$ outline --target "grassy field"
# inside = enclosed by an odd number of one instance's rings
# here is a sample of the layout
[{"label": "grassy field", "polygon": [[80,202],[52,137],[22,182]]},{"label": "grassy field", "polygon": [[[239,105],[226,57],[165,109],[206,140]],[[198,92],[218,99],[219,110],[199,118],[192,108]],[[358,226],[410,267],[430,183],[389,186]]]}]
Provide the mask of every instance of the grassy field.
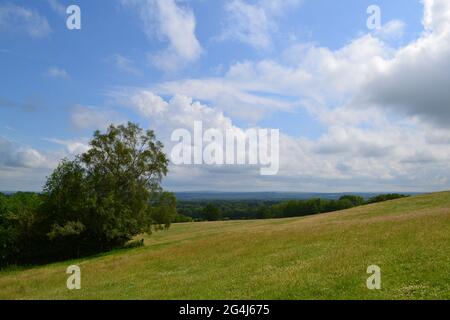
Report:
[{"label": "grassy field", "polygon": [[[174,225],[170,230],[145,237],[146,246],[136,249],[116,251],[97,257],[31,268],[0,271],[0,299],[380,299],[450,299],[450,193],[437,193],[366,206],[339,212],[308,217],[277,220],[237,221],[210,223],[194,223]],[[70,291],[66,288],[66,268],[73,264],[80,265],[82,272],[82,290]],[[367,267],[374,264],[380,266],[382,271],[382,289],[373,291],[366,288]]]}]

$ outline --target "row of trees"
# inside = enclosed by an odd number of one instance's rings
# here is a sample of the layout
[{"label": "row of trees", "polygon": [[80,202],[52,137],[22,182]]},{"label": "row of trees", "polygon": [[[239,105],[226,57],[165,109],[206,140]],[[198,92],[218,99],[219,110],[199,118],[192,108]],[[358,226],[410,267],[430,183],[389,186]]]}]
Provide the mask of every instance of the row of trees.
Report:
[{"label": "row of trees", "polygon": [[163,151],[163,146],[155,137],[152,131],[145,131],[131,122],[124,126],[111,126],[105,134],[96,131],[90,145],[90,150],[72,160],[63,160],[47,180],[42,194],[19,193],[8,197],[0,194],[0,248],[1,264],[41,262],[78,257],[104,251],[123,246],[137,235],[154,230],[167,229],[177,217],[175,196],[162,191],[160,184],[162,179],[167,173],[168,161]]},{"label": "row of trees", "polygon": [[268,201],[225,201],[227,200],[209,202],[201,201],[181,201],[177,203],[179,213],[198,221],[236,220],[237,219],[264,219],[294,217],[304,216],[341,210],[352,208],[358,206],[405,197],[404,195],[396,194],[389,194],[385,195],[380,195],[366,200],[362,197],[353,195],[346,195],[341,197],[337,200],[317,199],[301,200],[293,200],[280,202]]}]

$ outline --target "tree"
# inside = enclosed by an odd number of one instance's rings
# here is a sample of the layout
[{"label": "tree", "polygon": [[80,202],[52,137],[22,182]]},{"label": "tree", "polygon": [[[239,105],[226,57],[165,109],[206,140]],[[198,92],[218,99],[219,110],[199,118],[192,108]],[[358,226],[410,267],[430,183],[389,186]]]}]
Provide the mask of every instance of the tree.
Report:
[{"label": "tree", "polygon": [[13,255],[13,250],[12,246],[15,241],[15,231],[12,225],[8,215],[7,203],[7,199],[4,195],[0,193],[0,261],[7,261]]},{"label": "tree", "polygon": [[221,215],[220,210],[214,205],[210,203],[203,209],[202,216],[205,220],[210,221],[216,221],[220,219]]},{"label": "tree", "polygon": [[407,195],[397,194],[383,194],[381,195],[380,195],[370,198],[367,203],[371,204],[374,203],[386,201],[398,199],[408,197]]},{"label": "tree", "polygon": [[353,206],[359,206],[364,204],[365,202],[364,198],[360,196],[352,195],[343,195],[345,196],[341,196],[339,200],[348,200],[351,202]]},{"label": "tree", "polygon": [[135,124],[129,123],[123,126],[110,126],[105,134],[96,131],[90,145],[90,150],[71,161],[64,159],[48,178],[42,194],[18,193],[11,196],[0,195],[0,266],[9,264],[43,262],[77,257],[123,246],[135,236],[141,233],[150,231],[156,225],[155,229],[168,228],[176,215],[176,199],[172,194],[162,192],[161,181],[168,171],[168,161],[163,151],[163,145],[156,138],[153,131],[145,131]]},{"label": "tree", "polygon": [[[96,131],[90,145],[90,150],[78,157],[73,161],[64,160],[49,178],[44,189],[46,219],[48,227],[47,237],[51,240],[57,242],[61,249],[76,248],[76,254],[107,250],[116,247],[122,246],[138,234],[151,231],[151,227],[155,222],[152,216],[151,199],[160,197],[165,200],[167,196],[161,195],[162,189],[159,183],[167,173],[168,162],[161,142],[157,141],[153,131],[145,131],[135,124],[129,123],[125,126],[110,126],[105,134]],[[167,219],[163,222],[168,227],[171,221]],[[158,209],[162,214],[164,210]]]},{"label": "tree", "polygon": [[31,193],[16,193],[8,197],[0,196],[0,267],[9,263],[16,263],[23,257],[29,257],[39,253],[39,236],[40,232],[39,225],[41,218],[38,213],[42,202],[42,198],[39,194]]},{"label": "tree", "polygon": [[152,221],[155,226],[155,229],[159,230],[163,229],[168,230],[172,222],[174,222],[177,217],[176,198],[174,194],[167,192],[162,192],[164,193],[157,194],[155,198],[152,202],[151,211],[151,215]]}]

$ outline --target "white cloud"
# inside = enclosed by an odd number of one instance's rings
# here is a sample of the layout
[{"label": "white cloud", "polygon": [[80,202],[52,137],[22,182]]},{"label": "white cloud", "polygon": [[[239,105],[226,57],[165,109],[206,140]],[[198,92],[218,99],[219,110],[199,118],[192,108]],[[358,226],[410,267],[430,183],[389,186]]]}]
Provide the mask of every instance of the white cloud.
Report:
[{"label": "white cloud", "polygon": [[48,141],[65,147],[68,154],[72,156],[76,156],[86,152],[90,149],[90,147],[87,139],[70,140],[52,139],[45,139]]},{"label": "white cloud", "polygon": [[444,0],[425,1],[425,25],[429,30],[425,32],[416,40],[398,49],[393,48],[382,40],[399,34],[404,24],[395,20],[386,24],[378,34],[369,34],[356,38],[340,49],[335,50],[310,44],[296,44],[284,52],[282,60],[247,61],[234,64],[224,78],[191,79],[159,84],[153,88],[156,93],[173,94],[180,93],[209,102],[235,117],[250,119],[251,110],[254,110],[253,120],[257,120],[275,110],[288,110],[300,106],[315,114],[332,113],[336,107],[340,107],[341,114],[346,111],[348,117],[365,116],[358,110],[367,110],[377,108],[411,119],[417,116],[420,121],[431,121],[445,127],[450,122],[450,92],[447,88],[450,81],[450,75],[447,71],[450,67],[450,26],[443,17],[449,11],[450,3]]},{"label": "white cloud", "polygon": [[142,75],[141,71],[137,68],[132,60],[120,54],[115,54],[113,55],[106,60],[111,63],[119,70],[129,73],[133,75],[138,76]]},{"label": "white cloud", "polygon": [[201,46],[195,34],[196,20],[192,11],[185,5],[179,4],[174,0],[122,0],[122,4],[135,6],[138,11],[144,27],[144,31],[152,40],[156,37],[161,40],[169,42],[169,46],[160,52],[150,54],[150,58],[154,66],[167,71],[173,71],[183,66],[187,63],[193,62],[199,58],[202,52]]},{"label": "white cloud", "polygon": [[424,26],[427,31],[440,33],[444,32],[448,32],[450,25],[450,6],[447,0],[423,0],[424,6],[424,15],[423,22]]},{"label": "white cloud", "polygon": [[243,119],[253,123],[259,120],[264,116],[274,111],[286,111],[291,108],[291,104],[287,101],[282,101],[269,97],[263,97],[248,91],[246,85],[251,84],[247,82],[231,79],[214,78],[210,79],[197,80],[193,79],[182,81],[177,81],[162,83],[155,86],[151,89],[160,94],[173,95],[180,94],[192,97],[203,101],[207,101],[225,113],[239,119]]},{"label": "white cloud", "polygon": [[[446,71],[450,70],[449,39],[450,29],[442,16],[450,6],[445,0],[425,1],[425,11],[433,13],[424,19],[427,30],[416,40],[398,49],[392,48],[385,41],[401,35],[404,25],[396,20],[388,23],[380,33],[363,35],[336,50],[309,44],[298,44],[285,51],[280,60],[247,61],[234,64],[224,77],[185,80],[160,83],[147,90],[138,90],[129,96],[130,105],[150,122],[165,138],[173,128],[186,127],[195,120],[203,120],[211,126],[221,128],[230,126],[240,130],[227,115],[244,119],[248,109],[259,114],[256,120],[276,110],[288,112],[298,107],[305,108],[325,126],[325,132],[317,138],[296,138],[285,135],[281,138],[280,175],[263,179],[254,168],[221,168],[201,167],[172,169],[178,174],[169,176],[169,185],[188,187],[189,177],[195,181],[193,189],[211,188],[211,177],[222,182],[213,186],[218,189],[241,188],[290,190],[340,191],[357,190],[377,191],[389,189],[393,191],[438,190],[450,187],[450,133],[449,129],[450,101],[448,86],[450,79]],[[193,101],[190,97],[208,102],[209,106]],[[161,99],[161,94],[175,96],[170,100]]]},{"label": "white cloud", "polygon": [[314,45],[295,45],[283,54],[285,61],[268,60],[240,62],[232,65],[224,77],[197,79],[188,79],[161,83],[153,86],[152,90],[159,94],[170,95],[181,94],[208,102],[213,106],[219,108],[227,114],[253,123],[274,112],[285,111],[290,111],[301,106],[305,107],[307,101],[312,101],[312,112],[319,105],[341,102],[347,97],[354,93],[364,82],[377,64],[393,55],[394,51],[379,39],[370,35],[366,35],[357,39],[341,49],[334,51],[324,47],[318,47]]},{"label": "white cloud", "polygon": [[51,34],[51,29],[47,20],[47,19],[34,10],[8,3],[0,4],[0,31],[17,32],[25,33],[35,38],[41,38]]},{"label": "white cloud", "polygon": [[[274,177],[262,177],[253,166],[171,166],[170,173],[166,184],[170,187],[187,190],[203,189],[228,190],[235,188],[239,190],[266,190],[341,191],[356,190],[379,191],[388,189],[394,191],[415,191],[446,188],[450,166],[450,131],[442,131],[437,137],[432,128],[422,126],[418,127],[396,122],[392,123],[385,119],[381,119],[369,128],[360,128],[358,122],[331,122],[326,133],[317,139],[298,138],[282,135],[280,143],[280,173]],[[192,130],[194,121],[202,121],[205,130],[211,128],[225,132],[228,128],[242,134],[245,130],[234,123],[219,110],[182,95],[176,95],[167,101],[149,90],[139,89],[120,93],[120,102],[126,105],[148,120],[148,125],[157,132],[157,137],[163,141],[169,154],[174,142],[169,141],[173,130],[182,128]],[[211,183],[212,178],[220,183]]]},{"label": "white cloud", "polygon": [[363,105],[375,105],[407,117],[417,117],[421,120],[428,121],[447,127],[450,121],[450,93],[448,89],[450,81],[450,30],[450,3],[445,0],[436,0],[432,1],[425,1],[425,14],[424,23],[427,30],[420,38],[397,51],[392,59],[385,59],[374,65],[373,71],[368,75],[368,79],[358,91],[352,104],[356,107]]},{"label": "white cloud", "polygon": [[64,69],[56,67],[50,67],[44,74],[45,76],[55,78],[65,79],[69,79],[70,77],[67,71]]},{"label": "white cloud", "polygon": [[[172,167],[166,184],[171,187],[188,189],[245,190],[348,191],[356,190],[375,191],[426,191],[450,188],[450,97],[448,87],[450,80],[447,70],[450,70],[450,2],[443,0],[425,1],[424,31],[418,39],[398,49],[389,46],[388,41],[393,37],[400,36],[404,26],[401,22],[391,21],[380,31],[358,37],[341,48],[334,50],[313,44],[296,44],[288,49],[277,59],[239,62],[232,65],[223,77],[189,79],[159,83],[148,88],[128,90],[111,93],[119,102],[143,117],[170,149],[170,134],[176,128],[191,128],[194,121],[203,121],[205,127],[243,131],[234,120],[246,119],[252,125],[273,112],[289,112],[302,107],[323,125],[323,132],[316,138],[281,136],[280,173],[274,177],[261,177],[258,170],[250,166],[222,167]],[[72,116],[73,125],[84,128],[108,124],[113,115],[106,109],[80,107]],[[167,31],[161,32],[161,21],[151,16],[148,29],[152,36],[156,33],[171,41]],[[66,145],[67,152],[74,153],[84,149],[84,143],[77,141],[54,141]],[[30,150],[21,159],[22,163],[39,163],[37,154]],[[278,1],[266,2],[274,6],[270,11],[277,12]],[[146,5],[158,6],[157,1],[145,1]],[[169,48],[179,58],[176,47],[171,44]],[[244,35],[250,32],[240,28]]]},{"label": "white cloud", "polygon": [[250,45],[258,49],[269,49],[272,45],[272,34],[277,28],[276,19],[286,12],[287,9],[297,6],[301,2],[298,0],[260,0],[253,4],[242,0],[232,0],[226,3],[225,9],[227,13],[226,25],[222,33],[218,38],[220,40],[236,40]]},{"label": "white cloud", "polygon": [[228,3],[226,7],[229,16],[227,26],[220,38],[223,39],[235,39],[242,42],[250,44],[250,45],[259,49],[268,49],[271,45],[270,30],[273,26],[268,18],[264,9],[256,5],[251,5],[240,0],[235,0]]},{"label": "white cloud", "polygon": [[48,168],[55,162],[49,156],[35,149],[30,147],[20,146],[0,137],[0,168],[32,168],[36,169],[43,168]]},{"label": "white cloud", "polygon": [[171,133],[174,129],[182,128],[187,126],[192,127],[195,121],[203,121],[205,125],[214,128],[226,129],[232,127],[231,119],[225,117],[221,111],[200,103],[185,95],[177,94],[167,101],[149,90],[143,89],[136,89],[138,90],[124,91],[117,94],[120,104],[125,105],[135,111],[149,121],[151,127],[156,129],[159,133],[169,137]]},{"label": "white cloud", "polygon": [[378,29],[374,31],[374,35],[384,40],[398,39],[402,37],[406,26],[404,22],[399,20],[392,20],[386,24],[380,29]]},{"label": "white cloud", "polygon": [[66,16],[66,7],[63,5],[57,0],[47,0],[48,3],[52,10],[54,11],[61,16]]},{"label": "white cloud", "polygon": [[72,157],[86,150],[82,141],[67,141],[46,139],[49,141],[60,144],[65,146],[64,150],[60,150],[51,152],[12,142],[4,138],[0,137],[0,190],[7,191],[14,191],[18,190],[27,191],[35,191],[40,192],[45,182],[46,177],[50,175],[53,169],[57,166],[61,159],[68,157]]}]

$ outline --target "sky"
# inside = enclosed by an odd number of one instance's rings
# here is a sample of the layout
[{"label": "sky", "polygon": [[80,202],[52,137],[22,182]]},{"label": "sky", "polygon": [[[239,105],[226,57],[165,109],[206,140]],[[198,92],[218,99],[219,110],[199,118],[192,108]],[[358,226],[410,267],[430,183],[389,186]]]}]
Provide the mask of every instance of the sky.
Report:
[{"label": "sky", "polygon": [[[241,133],[254,128],[278,129],[280,133],[279,150],[279,172],[275,175],[263,176],[255,165],[170,165],[170,171],[162,184],[170,191],[195,191],[402,192],[424,192],[450,189],[450,6],[449,0],[344,0],[70,0],[2,0],[0,4],[0,191],[41,191],[47,177],[63,158],[72,158],[89,149],[88,141],[96,129],[105,131],[109,124],[121,124],[131,120],[146,129],[153,129],[170,154],[175,142],[170,139],[174,130],[182,128],[191,130],[195,121],[201,121],[204,127]],[[67,28],[67,6],[76,4],[80,9],[81,30]],[[369,28],[367,21],[373,16],[367,9],[374,4],[380,9],[380,28]]]}]

